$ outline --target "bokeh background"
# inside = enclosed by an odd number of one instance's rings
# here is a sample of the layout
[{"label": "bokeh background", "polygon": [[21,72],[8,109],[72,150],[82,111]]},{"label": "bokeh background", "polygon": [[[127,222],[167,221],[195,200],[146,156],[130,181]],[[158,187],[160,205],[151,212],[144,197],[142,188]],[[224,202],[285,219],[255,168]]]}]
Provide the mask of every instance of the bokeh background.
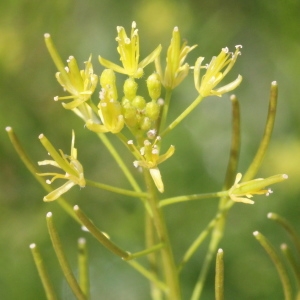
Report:
[{"label": "bokeh background", "polygon": [[[92,299],[148,299],[148,283],[125,263],[115,257],[79,228],[56,203],[43,203],[44,191],[24,167],[11,146],[5,131],[6,126],[12,126],[34,161],[44,160],[46,154],[37,137],[42,132],[57,146],[68,153],[72,129],[76,130],[77,146],[87,177],[126,188],[128,184],[107,152],[98,140],[84,128],[81,121],[52,100],[61,90],[54,77],[55,68],[45,48],[43,34],[49,31],[64,60],[73,54],[81,64],[92,54],[95,71],[102,71],[97,59],[98,54],[117,62],[116,43],[116,26],[123,25],[128,31],[134,19],[137,23],[140,35],[142,59],[161,42],[165,54],[174,26],[179,26],[182,37],[188,40],[189,45],[199,44],[187,60],[193,64],[197,56],[205,56],[208,60],[226,46],[233,50],[236,44],[243,44],[242,55],[231,73],[233,79],[238,73],[243,75],[243,83],[234,93],[240,98],[242,118],[242,147],[239,171],[243,173],[253,158],[263,132],[268,104],[270,84],[275,79],[279,84],[278,114],[273,138],[265,161],[258,175],[267,176],[279,173],[287,173],[290,180],[274,187],[274,194],[267,198],[257,196],[255,206],[236,204],[230,212],[224,238],[220,246],[225,251],[225,299],[284,299],[279,279],[272,262],[251,234],[257,229],[267,236],[278,249],[281,242],[289,241],[284,231],[266,217],[271,210],[289,219],[300,233],[299,215],[300,177],[299,104],[300,56],[300,2],[296,0],[253,1],[155,0],[150,1],[82,0],[13,0],[0,2],[0,253],[0,299],[46,299],[28,247],[33,241],[39,245],[60,299],[74,299],[63,278],[49,240],[45,219],[46,212],[52,211],[71,265],[76,270],[76,245],[78,236],[87,236],[91,268]],[[229,94],[222,97],[206,99],[166,140],[176,146],[176,155],[161,166],[166,188],[166,196],[189,193],[218,191],[222,185],[230,142],[230,107]],[[136,200],[88,188],[81,190],[74,188],[66,197],[72,203],[78,203],[102,230],[108,232],[113,240],[132,252],[143,249],[143,212],[141,203]],[[177,260],[196,236],[212,217],[217,206],[217,199],[175,205],[165,209]],[[192,288],[201,267],[207,244],[203,244],[182,275],[184,299],[189,299]],[[195,97],[191,75],[176,92],[171,108],[170,120],[179,114]],[[202,299],[214,299],[213,268],[207,280]],[[124,159],[131,165],[130,157],[125,154]]]}]

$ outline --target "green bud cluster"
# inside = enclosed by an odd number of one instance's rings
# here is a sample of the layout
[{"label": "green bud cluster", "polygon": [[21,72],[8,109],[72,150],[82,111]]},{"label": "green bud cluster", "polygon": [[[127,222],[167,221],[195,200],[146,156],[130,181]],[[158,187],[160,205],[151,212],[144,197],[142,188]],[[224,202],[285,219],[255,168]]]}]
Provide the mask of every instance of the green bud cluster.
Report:
[{"label": "green bud cluster", "polygon": [[135,80],[131,77],[126,80],[123,87],[124,96],[122,100],[122,110],[125,124],[134,132],[142,131],[144,132],[154,128],[160,113],[160,107],[156,100],[160,97],[161,89],[161,83],[158,74],[154,73],[147,78],[147,84],[149,95],[152,100],[150,102],[146,102],[145,98],[137,94],[138,85]]}]

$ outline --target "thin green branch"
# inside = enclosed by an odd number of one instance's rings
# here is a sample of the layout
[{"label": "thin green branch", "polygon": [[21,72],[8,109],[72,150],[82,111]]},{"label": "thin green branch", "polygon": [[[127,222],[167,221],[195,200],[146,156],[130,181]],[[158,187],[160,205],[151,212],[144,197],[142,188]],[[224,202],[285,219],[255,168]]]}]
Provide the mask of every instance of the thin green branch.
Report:
[{"label": "thin green branch", "polygon": [[277,81],[272,81],[271,86],[269,104],[267,120],[262,140],[255,156],[252,162],[247,171],[244,175],[243,177],[243,181],[247,181],[253,179],[258,171],[261,165],[267,150],[270,140],[274,126],[277,104],[278,88]]},{"label": "thin green branch", "polygon": [[274,248],[264,235],[263,236],[260,232],[256,231],[253,234],[254,236],[265,250],[273,262],[276,268],[280,278],[282,284],[285,300],[292,300],[292,295],[291,284],[286,270],[279,256],[276,252]]},{"label": "thin green branch", "polygon": [[118,247],[117,245],[110,241],[110,239],[94,225],[90,219],[82,212],[78,205],[75,205],[73,208],[75,213],[81,222],[96,239],[105,247],[113,253],[118,256],[125,260],[131,255],[127,252]]},{"label": "thin green branch", "polygon": [[300,240],[299,236],[297,232],[293,227],[286,219],[275,213],[268,213],[267,217],[270,219],[275,221],[283,227],[289,235],[295,246],[299,256],[300,254]]},{"label": "thin green branch", "polygon": [[142,191],[141,189],[126,165],[119,154],[111,143],[108,139],[106,135],[102,133],[97,133],[98,136],[106,147],[120,168],[131,185],[136,192],[140,192]]},{"label": "thin green branch", "polygon": [[159,207],[163,207],[169,205],[177,203],[189,201],[200,200],[211,198],[216,198],[223,197],[228,195],[228,192],[226,191],[222,191],[220,192],[208,193],[202,194],[198,194],[186,195],[168,198],[164,199],[159,202]]},{"label": "thin green branch", "polygon": [[83,293],[74,275],[73,274],[65,255],[62,246],[58,233],[54,225],[51,212],[49,212],[46,217],[48,228],[49,233],[52,243],[54,249],[63,273],[68,283],[76,298],[76,299],[81,300],[85,300],[87,299]]},{"label": "thin green branch", "polygon": [[201,231],[201,232],[188,249],[184,255],[182,260],[178,267],[178,272],[180,272],[184,266],[189,260],[196,251],[200,246],[205,239],[214,227],[218,220],[220,219],[221,215],[222,214],[218,214],[217,216],[210,221],[205,229]]},{"label": "thin green branch", "polygon": [[232,108],[232,119],[231,142],[230,153],[227,168],[227,169],[224,182],[224,190],[226,190],[230,188],[233,184],[234,183],[237,171],[240,151],[241,136],[240,129],[240,109],[238,100],[236,96],[235,95],[231,95],[230,100],[231,100]]},{"label": "thin green branch", "polygon": [[166,280],[169,290],[168,289],[167,299],[174,300],[180,300],[181,296],[179,280],[173,256],[172,248],[170,242],[168,233],[163,215],[158,205],[157,192],[156,188],[148,170],[144,168],[144,175],[147,188],[149,194],[148,201],[150,206],[153,213],[153,220],[157,233],[160,242],[164,243],[165,247],[161,249],[163,269]]},{"label": "thin green branch", "polygon": [[82,291],[85,295],[87,299],[90,299],[89,284],[89,278],[88,261],[88,257],[86,241],[84,238],[79,238],[78,241],[78,267],[79,285]]},{"label": "thin green branch", "polygon": [[[33,176],[49,194],[53,190],[50,185],[48,185],[42,177],[38,175],[39,171],[36,166],[29,157],[24,149],[21,144],[17,136],[11,127],[6,127],[6,130],[13,146],[18,155],[24,164]],[[73,211],[72,207],[63,197],[59,197],[56,201],[70,216],[78,222],[79,221]]]},{"label": "thin green branch", "polygon": [[160,115],[157,123],[158,135],[160,135],[160,133],[164,128],[166,123],[168,112],[169,110],[171,97],[172,93],[172,89],[168,88],[167,87],[165,96],[164,101],[164,103],[162,107],[161,113]]},{"label": "thin green branch", "polygon": [[203,98],[200,94],[193,102],[190,106],[188,106],[173,122],[159,135],[162,137],[164,136],[177,126],[182,120],[190,114],[203,99]]},{"label": "thin green branch", "polygon": [[[219,219],[215,222],[214,227],[206,256],[205,257],[199,276],[192,295],[192,300],[196,300],[200,299],[209,268],[212,262],[214,255],[223,236],[225,225],[227,213],[234,203],[233,201],[227,201],[229,200],[228,196],[224,196],[220,198],[218,212],[217,217],[219,213],[220,215]],[[232,134],[230,152],[226,174],[223,186],[224,190],[230,188],[234,181],[236,175],[239,157],[240,149],[240,112],[238,100],[234,95],[230,97],[232,105]]]},{"label": "thin green branch", "polygon": [[[149,213],[145,213],[145,244],[146,248],[150,248],[156,244],[157,242],[157,236],[155,230],[154,223],[153,225],[153,220]],[[157,278],[159,278],[160,272],[160,265],[161,265],[159,260],[160,256],[160,252],[152,252],[147,256],[151,273]],[[163,299],[162,290],[157,287],[153,282],[150,282],[151,295],[153,300],[159,300]]]},{"label": "thin green branch", "polygon": [[45,291],[47,300],[56,300],[57,298],[51,282],[47,271],[40,253],[38,248],[37,248],[36,244],[32,243],[34,244],[30,244],[30,249],[34,259],[34,261],[38,271],[40,279],[41,279],[43,287]]},{"label": "thin green branch", "polygon": [[282,244],[281,247],[280,246],[282,252],[286,258],[290,265],[294,273],[296,280],[297,284],[298,292],[300,292],[300,272],[299,265],[296,260],[290,249],[287,244]]},{"label": "thin green branch", "polygon": [[89,180],[86,180],[86,184],[90,186],[105,190],[110,191],[115,193],[133,197],[140,198],[144,198],[148,196],[148,194],[144,192],[140,192],[132,191],[129,190],[116,187],[100,183]]},{"label": "thin green branch", "polygon": [[224,298],[224,262],[223,258],[224,254],[222,249],[219,249],[217,253],[216,262],[215,281],[215,300],[223,300]]},{"label": "thin green branch", "polygon": [[135,269],[146,278],[161,290],[165,292],[169,291],[168,290],[168,288],[166,284],[157,279],[157,277],[151,272],[146,269],[141,265],[135,261],[133,260],[129,261],[126,262]]},{"label": "thin green branch", "polygon": [[134,259],[150,254],[159,250],[163,248],[164,246],[164,244],[162,243],[158,243],[160,244],[155,245],[150,248],[148,248],[144,250],[138,252],[132,253],[130,253],[129,257],[125,260],[130,260]]}]

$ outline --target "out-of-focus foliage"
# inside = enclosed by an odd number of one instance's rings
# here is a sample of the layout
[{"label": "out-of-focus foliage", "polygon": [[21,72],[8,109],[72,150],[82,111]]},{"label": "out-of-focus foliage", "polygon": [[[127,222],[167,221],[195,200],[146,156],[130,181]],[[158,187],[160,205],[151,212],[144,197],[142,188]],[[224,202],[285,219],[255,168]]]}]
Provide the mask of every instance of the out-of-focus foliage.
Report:
[{"label": "out-of-focus foliage", "polygon": [[[95,70],[102,70],[96,59],[99,54],[117,62],[116,41],[116,26],[121,25],[129,29],[133,20],[137,22],[140,36],[142,57],[161,42],[165,54],[174,26],[179,26],[183,38],[187,38],[190,45],[199,44],[188,59],[192,65],[197,56],[211,57],[218,54],[221,48],[243,44],[242,55],[235,67],[238,73],[243,75],[243,82],[235,92],[241,102],[242,120],[242,159],[239,170],[242,174],[254,155],[259,142],[265,121],[270,83],[275,79],[279,85],[279,108],[273,139],[260,176],[287,172],[289,180],[276,188],[272,197],[259,199],[254,206],[238,205],[230,212],[225,237],[221,245],[224,251],[225,269],[225,299],[282,299],[282,293],[274,267],[252,236],[253,230],[259,230],[278,244],[284,234],[269,224],[265,215],[270,211],[277,212],[289,220],[299,231],[300,165],[300,88],[300,2],[295,0],[256,1],[176,1],[98,0],[78,1],[65,0],[43,1],[10,0],[0,2],[0,133],[0,299],[44,299],[44,294],[28,247],[31,242],[38,243],[46,260],[56,287],[63,299],[73,299],[63,280],[47,234],[45,216],[47,211],[52,210],[72,266],[76,265],[75,246],[78,237],[83,234],[75,223],[54,203],[43,203],[44,192],[29,174],[12,149],[4,129],[8,125],[12,126],[35,162],[44,158],[44,152],[37,138],[42,131],[60,148],[68,150],[72,128],[76,131],[77,147],[82,154],[80,158],[90,177],[112,184],[116,182],[126,187],[126,182],[104,149],[73,115],[51,99],[61,92],[54,76],[55,68],[44,46],[43,33],[50,32],[64,60],[73,54],[81,64],[92,54]],[[176,155],[163,166],[166,195],[218,191],[224,176],[230,138],[230,105],[229,96],[206,99],[178,129],[168,137],[176,146]],[[73,202],[84,206],[100,227],[128,250],[135,251],[143,249],[141,206],[138,201],[121,197],[117,199],[107,192],[84,191],[84,195],[75,189],[68,196]],[[114,257],[89,237],[92,284],[92,296],[105,299],[143,299],[147,283],[123,262]],[[173,233],[171,237],[178,257],[211,218],[218,200],[179,204],[167,209],[167,217]],[[188,292],[197,277],[205,251],[204,247],[182,274],[184,299],[188,298]],[[187,81],[176,91],[178,102],[171,104],[171,116],[177,116],[193,98],[189,91],[193,88]],[[202,299],[213,299],[213,268]]]}]

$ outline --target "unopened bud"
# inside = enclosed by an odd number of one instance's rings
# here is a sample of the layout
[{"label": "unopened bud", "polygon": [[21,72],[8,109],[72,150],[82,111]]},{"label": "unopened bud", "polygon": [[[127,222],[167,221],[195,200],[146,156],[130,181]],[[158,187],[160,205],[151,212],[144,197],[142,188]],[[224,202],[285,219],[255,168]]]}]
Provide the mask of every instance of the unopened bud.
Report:
[{"label": "unopened bud", "polygon": [[161,81],[159,75],[156,73],[154,73],[148,77],[147,82],[147,86],[149,94],[152,100],[156,100],[160,97],[161,91]]}]

